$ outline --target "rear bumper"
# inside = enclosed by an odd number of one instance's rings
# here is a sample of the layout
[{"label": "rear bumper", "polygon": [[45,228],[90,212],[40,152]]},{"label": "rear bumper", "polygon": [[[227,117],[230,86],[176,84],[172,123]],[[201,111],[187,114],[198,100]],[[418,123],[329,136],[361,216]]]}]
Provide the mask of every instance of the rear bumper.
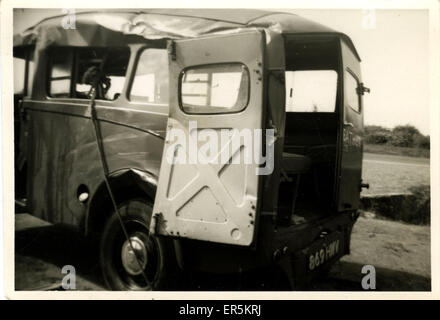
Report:
[{"label": "rear bumper", "polygon": [[309,246],[292,254],[290,260],[291,258],[292,277],[291,281],[297,290],[308,285],[313,279],[324,273],[331,268],[331,266],[343,256],[349,253],[349,236],[344,232],[335,231],[335,232],[323,238],[316,240]]},{"label": "rear bumper", "polygon": [[275,232],[272,231],[270,244],[272,243],[275,250],[287,246],[290,253],[292,253],[309,246],[315,241],[320,238],[323,232],[327,232],[327,234],[331,234],[335,232],[349,233],[346,235],[348,239],[351,232],[351,230],[358,217],[358,213],[355,211],[349,211],[351,212],[336,213],[317,220],[301,224],[284,227],[278,227]]},{"label": "rear bumper", "polygon": [[337,261],[343,256],[350,253],[350,243],[352,228],[358,217],[358,212],[347,212],[328,217],[315,222],[294,227],[289,227],[284,230],[279,230],[274,242],[277,247],[274,251],[275,262],[281,266],[284,270],[290,281],[297,289],[307,285],[310,281],[329,269]]},{"label": "rear bumper", "polygon": [[341,235],[340,246],[337,255],[328,260],[329,264],[337,260],[343,255],[349,253],[351,229],[357,218],[357,214],[342,213],[333,215],[317,221],[294,226],[274,228],[273,220],[267,216],[268,220],[260,219],[259,224],[259,232],[255,247],[243,247],[185,239],[180,241],[185,268],[214,273],[230,273],[279,265],[284,269],[287,275],[293,275],[299,279],[305,279],[313,274],[318,273],[321,268],[317,268],[314,272],[306,272],[305,248],[311,250],[320,245],[321,234],[326,231],[329,236],[336,232]]}]

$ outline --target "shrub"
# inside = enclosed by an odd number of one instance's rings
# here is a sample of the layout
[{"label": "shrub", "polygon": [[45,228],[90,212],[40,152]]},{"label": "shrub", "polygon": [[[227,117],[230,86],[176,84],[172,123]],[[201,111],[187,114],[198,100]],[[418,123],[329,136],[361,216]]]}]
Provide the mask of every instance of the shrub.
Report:
[{"label": "shrub", "polygon": [[430,185],[422,185],[418,186],[410,187],[410,191],[414,197],[414,201],[413,212],[408,216],[406,220],[411,223],[429,225],[430,223],[430,213],[431,209],[430,204]]},{"label": "shrub", "polygon": [[414,136],[417,135],[421,135],[417,128],[413,126],[409,125],[404,125],[406,126],[396,126],[392,131],[392,135],[391,144],[395,146],[406,147],[414,147]]},{"label": "shrub", "polygon": [[365,128],[365,132],[364,139],[366,143],[375,144],[386,144],[391,138],[391,131],[388,129],[384,128],[380,126],[376,126],[372,125],[374,126],[366,126]]},{"label": "shrub", "polygon": [[414,146],[419,148],[426,149],[430,149],[430,137],[419,134],[414,136]]},{"label": "shrub", "polygon": [[383,133],[375,133],[366,137],[365,140],[366,143],[379,144],[385,144],[389,142],[391,138],[391,134]]}]

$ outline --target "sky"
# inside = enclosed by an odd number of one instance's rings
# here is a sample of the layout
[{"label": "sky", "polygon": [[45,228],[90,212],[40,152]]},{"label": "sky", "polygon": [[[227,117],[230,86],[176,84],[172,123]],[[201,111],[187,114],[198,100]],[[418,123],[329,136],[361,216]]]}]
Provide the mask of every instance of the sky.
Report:
[{"label": "sky", "polygon": [[365,123],[381,125],[387,127],[403,124],[410,124],[415,126],[424,134],[429,134],[429,32],[428,10],[374,10],[376,25],[369,25],[371,11],[358,10],[347,10],[290,10],[292,12],[320,23],[347,34],[353,41],[362,60],[361,65],[363,81],[367,87],[371,88],[371,93],[364,96]]},{"label": "sky", "polygon": [[[353,41],[362,60],[361,66],[363,81],[367,87],[371,88],[371,93],[364,96],[365,124],[373,124],[391,128],[397,125],[411,124],[418,128],[423,134],[429,134],[429,29],[428,10],[379,10],[343,9],[275,9],[279,11],[291,12],[325,25],[336,30],[346,33]],[[62,14],[61,9],[32,9],[20,9],[14,12],[14,33],[22,31],[48,16]]]}]

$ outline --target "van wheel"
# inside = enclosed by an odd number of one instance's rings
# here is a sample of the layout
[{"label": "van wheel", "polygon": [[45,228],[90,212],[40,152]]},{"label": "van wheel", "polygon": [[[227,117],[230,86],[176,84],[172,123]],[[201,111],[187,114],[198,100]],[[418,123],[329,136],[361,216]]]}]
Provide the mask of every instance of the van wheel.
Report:
[{"label": "van wheel", "polygon": [[[119,219],[115,211],[107,221],[103,231],[100,243],[100,263],[104,280],[108,288],[115,290],[163,290],[169,288],[174,277],[177,266],[172,239],[168,239],[149,235],[149,227],[152,214],[152,208],[151,204],[142,199],[134,199],[122,203],[118,208],[124,222],[124,225],[131,240],[133,248],[136,252],[139,259],[139,264],[135,255],[131,249],[129,242],[126,238],[121,227]],[[143,272],[148,280],[148,283],[145,279],[142,273]]]}]

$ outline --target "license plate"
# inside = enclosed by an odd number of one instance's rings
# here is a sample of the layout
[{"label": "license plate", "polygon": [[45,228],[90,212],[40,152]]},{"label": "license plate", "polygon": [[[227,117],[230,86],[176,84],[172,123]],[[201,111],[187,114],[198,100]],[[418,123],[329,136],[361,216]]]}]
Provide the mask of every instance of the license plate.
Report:
[{"label": "license plate", "polygon": [[342,243],[341,239],[334,239],[329,241],[325,241],[321,244],[312,248],[309,248],[307,256],[308,271],[312,271],[322,266],[327,262],[340,255],[342,249],[341,245]]}]

